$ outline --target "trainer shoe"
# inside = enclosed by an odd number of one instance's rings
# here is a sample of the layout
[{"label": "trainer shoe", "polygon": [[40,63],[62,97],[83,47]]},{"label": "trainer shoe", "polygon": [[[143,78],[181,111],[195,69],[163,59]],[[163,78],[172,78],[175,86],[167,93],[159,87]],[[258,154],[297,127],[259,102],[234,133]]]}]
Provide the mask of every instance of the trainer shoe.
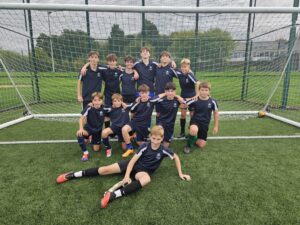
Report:
[{"label": "trainer shoe", "polygon": [[132,149],[127,149],[125,153],[122,154],[123,159],[124,158],[127,158],[129,155],[134,154],[134,150]]},{"label": "trainer shoe", "polygon": [[70,175],[73,175],[73,172],[68,172],[70,173],[65,173],[58,176],[56,180],[57,183],[60,184],[65,182],[68,181],[74,177]]},{"label": "trainer shoe", "polygon": [[187,146],[185,146],[183,152],[186,154],[190,154],[191,152],[191,148]]},{"label": "trainer shoe", "polygon": [[114,193],[112,192],[106,191],[108,192],[105,192],[104,196],[101,200],[101,208],[106,208],[109,202],[110,203],[114,198]]},{"label": "trainer shoe", "polygon": [[112,153],[112,149],[110,148],[111,149],[106,149],[106,157],[111,157]]},{"label": "trainer shoe", "polygon": [[85,162],[88,161],[89,155],[88,153],[84,153],[82,156],[81,161]]}]

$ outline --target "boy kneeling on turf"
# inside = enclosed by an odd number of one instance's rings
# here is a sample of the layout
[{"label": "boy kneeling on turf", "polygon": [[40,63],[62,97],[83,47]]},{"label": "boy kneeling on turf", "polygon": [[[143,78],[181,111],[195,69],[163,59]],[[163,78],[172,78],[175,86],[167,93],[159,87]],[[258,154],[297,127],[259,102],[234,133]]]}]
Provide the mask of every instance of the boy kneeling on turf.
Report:
[{"label": "boy kneeling on turf", "polygon": [[127,159],[110,165],[97,168],[93,168],[80,171],[73,173],[73,172],[60,175],[57,179],[57,183],[62,183],[72,179],[82,177],[114,174],[121,173],[125,174],[123,181],[123,185],[127,185],[113,192],[107,191],[104,196],[101,200],[101,208],[105,208],[108,204],[117,198],[130,194],[139,190],[151,182],[151,175],[159,168],[160,164],[165,157],[169,157],[174,160],[178,173],[179,177],[183,180],[189,180],[192,178],[190,176],[182,173],[180,160],[177,154],[173,153],[170,149],[164,147],[161,143],[163,139],[164,133],[164,129],[160,126],[155,126],[151,129],[150,138],[150,142],[145,143],[139,147],[135,154],[131,160]]},{"label": "boy kneeling on turf", "polygon": [[82,115],[79,120],[79,129],[76,133],[78,143],[81,149],[83,154],[81,160],[83,161],[87,161],[89,157],[89,153],[86,147],[85,140],[86,139],[88,139],[91,135],[91,143],[93,146],[93,150],[95,151],[99,151],[101,142],[101,136],[104,119],[106,113],[104,108],[102,104],[103,104],[103,95],[99,92],[94,92],[91,97],[92,101],[92,104],[86,106],[81,113]]}]

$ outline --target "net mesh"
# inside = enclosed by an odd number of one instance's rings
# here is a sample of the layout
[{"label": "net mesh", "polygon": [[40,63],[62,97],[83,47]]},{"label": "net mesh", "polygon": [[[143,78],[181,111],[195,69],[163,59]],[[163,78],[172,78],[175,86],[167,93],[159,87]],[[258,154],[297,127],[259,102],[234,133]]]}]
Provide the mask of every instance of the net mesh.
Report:
[{"label": "net mesh", "polygon": [[[58,113],[79,113],[82,107],[77,101],[76,87],[78,72],[83,64],[87,62],[87,55],[90,50],[96,50],[100,52],[100,63],[105,64],[105,56],[109,53],[117,53],[119,64],[123,64],[124,55],[131,55],[138,59],[140,47],[146,45],[151,48],[151,57],[157,61],[160,52],[164,50],[170,51],[173,59],[179,67],[181,58],[190,58],[192,63],[192,69],[199,80],[209,81],[212,85],[212,96],[219,101],[220,111],[256,111],[264,108],[284,117],[300,122],[300,59],[299,55],[300,45],[297,40],[297,34],[299,29],[298,20],[292,21],[292,14],[275,14],[203,13],[139,13],[89,12],[88,22],[86,12],[62,11],[30,10],[31,22],[28,10],[1,10],[0,19],[0,32],[1,44],[0,55],[2,62],[0,66],[0,91],[1,95],[0,108],[0,124],[19,117],[28,112],[21,99],[23,98],[31,113],[39,114]],[[219,6],[223,4],[227,6],[248,6],[242,1],[230,1],[226,3],[211,1],[201,1],[200,6]],[[124,2],[110,1],[110,4],[141,5],[141,1],[128,1]],[[196,1],[178,1],[178,6],[194,6]],[[147,5],[161,5],[160,1],[147,1]],[[89,4],[96,4],[96,1],[89,1]],[[15,85],[10,81],[9,76],[14,81]],[[290,65],[287,64],[290,55]],[[17,94],[17,88],[21,96]]]}]

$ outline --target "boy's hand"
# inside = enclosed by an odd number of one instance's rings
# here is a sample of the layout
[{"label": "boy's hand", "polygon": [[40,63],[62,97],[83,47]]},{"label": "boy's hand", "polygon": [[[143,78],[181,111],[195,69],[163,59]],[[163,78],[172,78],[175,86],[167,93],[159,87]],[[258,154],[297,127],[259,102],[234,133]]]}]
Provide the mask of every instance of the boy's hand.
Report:
[{"label": "boy's hand", "polygon": [[191,179],[191,177],[190,176],[185,174],[182,174],[178,176],[183,180],[190,181]]},{"label": "boy's hand", "polygon": [[83,69],[80,70],[80,74],[83,76],[85,76],[87,71],[87,68],[85,66],[81,68]]},{"label": "boy's hand", "polygon": [[177,65],[176,65],[175,61],[171,61],[171,66],[174,70],[175,69]]},{"label": "boy's hand", "polygon": [[122,106],[125,110],[128,106],[126,103],[122,102]]},{"label": "boy's hand", "polygon": [[138,80],[139,79],[139,75],[137,71],[135,70],[133,70],[134,74],[133,78],[134,76],[134,80]]},{"label": "boy's hand", "polygon": [[213,132],[213,134],[217,134],[218,132],[218,127],[214,127]]},{"label": "boy's hand", "polygon": [[176,95],[177,100],[181,103],[185,103],[184,99],[180,96]]},{"label": "boy's hand", "polygon": [[118,65],[117,69],[121,71],[125,70],[124,69],[121,65]]},{"label": "boy's hand", "polygon": [[78,96],[77,99],[80,104],[81,102],[82,104],[83,100],[82,96]]},{"label": "boy's hand", "polygon": [[84,132],[84,129],[79,129],[76,133],[76,134],[78,137],[82,137]]},{"label": "boy's hand", "polygon": [[131,178],[129,177],[124,177],[122,181],[123,182],[123,186],[126,185],[130,184],[131,182]]}]

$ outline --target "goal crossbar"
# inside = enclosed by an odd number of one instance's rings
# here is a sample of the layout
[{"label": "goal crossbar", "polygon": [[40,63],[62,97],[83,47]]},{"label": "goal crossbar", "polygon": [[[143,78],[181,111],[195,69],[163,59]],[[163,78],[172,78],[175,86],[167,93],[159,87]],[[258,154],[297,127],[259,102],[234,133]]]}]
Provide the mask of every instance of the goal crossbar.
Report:
[{"label": "goal crossbar", "polygon": [[61,4],[29,3],[0,3],[0,9],[28,10],[43,10],[66,11],[87,11],[94,12],[92,11],[103,12],[118,12],[147,13],[210,13],[300,13],[300,8],[294,7],[181,7],[159,6],[132,6],[110,5],[92,5],[70,4]]}]

